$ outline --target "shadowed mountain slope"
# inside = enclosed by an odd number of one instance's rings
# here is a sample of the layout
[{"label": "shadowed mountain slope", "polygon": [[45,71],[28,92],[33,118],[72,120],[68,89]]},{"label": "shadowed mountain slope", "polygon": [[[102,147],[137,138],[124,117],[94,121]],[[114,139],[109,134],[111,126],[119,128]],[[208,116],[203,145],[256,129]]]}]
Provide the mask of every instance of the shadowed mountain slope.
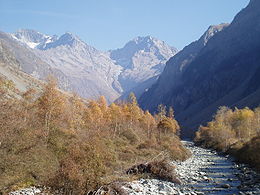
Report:
[{"label": "shadowed mountain slope", "polygon": [[237,15],[229,26],[223,25],[209,28],[206,34],[212,31],[212,37],[203,44],[199,44],[205,36],[205,34],[197,41],[188,46],[168,61],[165,69],[157,83],[152,86],[140,99],[141,106],[145,109],[156,110],[157,105],[162,103],[168,106],[173,106],[175,109],[176,117],[184,128],[184,136],[191,136],[198,126],[200,124],[210,120],[212,115],[220,105],[233,106],[247,106],[252,107],[256,106],[260,103],[259,84],[260,73],[259,69],[260,65],[260,1],[255,0],[251,0],[248,6],[239,13]]}]

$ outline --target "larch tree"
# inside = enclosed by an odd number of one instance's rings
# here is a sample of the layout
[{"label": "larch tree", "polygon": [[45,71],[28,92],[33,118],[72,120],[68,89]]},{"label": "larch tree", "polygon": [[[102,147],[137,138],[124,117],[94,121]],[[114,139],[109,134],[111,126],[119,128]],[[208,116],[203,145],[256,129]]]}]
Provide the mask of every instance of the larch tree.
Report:
[{"label": "larch tree", "polygon": [[122,115],[121,107],[117,105],[114,103],[112,103],[109,107],[109,109],[111,120],[110,120],[111,122],[114,134],[115,136],[119,130],[120,132],[120,123]]},{"label": "larch tree", "polygon": [[57,84],[56,80],[50,77],[49,79],[48,77],[48,83],[46,84],[42,94],[38,99],[37,108],[38,106],[38,114],[40,118],[43,122],[45,127],[45,133],[44,133],[47,138],[50,132],[50,128],[57,123],[61,122],[62,118],[61,116],[63,112],[64,108],[65,100],[64,94],[63,96],[60,91],[57,90]]},{"label": "larch tree", "polygon": [[100,130],[101,126],[101,122],[103,121],[103,114],[101,109],[97,101],[91,100],[90,102],[89,100],[88,106],[91,112],[91,113],[92,124],[94,124],[94,127],[98,130]]},{"label": "larch tree", "polygon": [[145,111],[144,116],[142,117],[144,121],[146,127],[147,135],[150,139],[152,135],[152,130],[153,130],[156,123],[154,118],[150,113],[149,111]]},{"label": "larch tree", "polygon": [[159,121],[166,117],[166,106],[162,104],[158,105],[157,111],[158,113]]},{"label": "larch tree", "polygon": [[257,107],[254,111],[255,114],[253,115],[255,116],[254,119],[254,128],[257,135],[260,136],[260,107]]},{"label": "larch tree", "polygon": [[75,94],[73,94],[73,95],[70,99],[69,110],[70,111],[66,113],[69,115],[68,117],[70,129],[74,131],[78,131],[84,127],[85,125],[85,123],[84,118],[83,118],[86,105],[85,104],[81,98]]},{"label": "larch tree", "polygon": [[139,120],[141,115],[141,111],[138,105],[136,97],[134,94],[135,93],[130,93],[129,97],[128,98],[128,105],[130,113],[130,126],[133,127],[133,122],[137,121]]},{"label": "larch tree", "polygon": [[174,111],[172,107],[169,107],[168,116],[170,118],[174,119]]}]

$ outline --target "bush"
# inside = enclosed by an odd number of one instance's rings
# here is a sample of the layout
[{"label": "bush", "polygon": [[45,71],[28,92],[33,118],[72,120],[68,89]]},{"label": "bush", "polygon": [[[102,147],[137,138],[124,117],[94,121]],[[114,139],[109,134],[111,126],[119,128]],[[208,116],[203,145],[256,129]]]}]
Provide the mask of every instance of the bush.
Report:
[{"label": "bush", "polygon": [[66,194],[84,194],[90,190],[94,189],[98,186],[102,184],[102,180],[101,179],[104,174],[105,176],[106,170],[104,164],[105,159],[102,154],[95,145],[88,143],[83,143],[79,144],[72,144],[68,149],[68,154],[65,158],[60,161],[60,167],[53,178],[50,178],[47,182],[47,186],[49,186],[55,190],[62,190]]},{"label": "bush", "polygon": [[260,171],[260,137],[256,137],[251,140],[251,141],[246,143],[242,145],[238,148],[231,150],[230,152],[241,162],[249,164],[255,168],[259,171]]},{"label": "bush", "polygon": [[170,162],[164,159],[165,160],[155,161],[154,161],[148,164],[148,166],[152,175],[157,178],[163,180],[179,184],[181,184],[180,180],[178,179],[174,170],[175,168]]},{"label": "bush", "polygon": [[168,160],[164,159],[162,160],[158,160],[147,163],[144,163],[136,165],[133,166],[126,171],[127,174],[149,174],[150,177],[154,178],[171,182],[179,184],[181,184],[180,180],[178,179],[174,170],[175,168]]},{"label": "bush", "polygon": [[134,144],[138,142],[139,140],[139,138],[136,134],[132,129],[125,129],[127,130],[123,130],[120,134],[120,136],[124,137],[125,138],[132,144]]}]

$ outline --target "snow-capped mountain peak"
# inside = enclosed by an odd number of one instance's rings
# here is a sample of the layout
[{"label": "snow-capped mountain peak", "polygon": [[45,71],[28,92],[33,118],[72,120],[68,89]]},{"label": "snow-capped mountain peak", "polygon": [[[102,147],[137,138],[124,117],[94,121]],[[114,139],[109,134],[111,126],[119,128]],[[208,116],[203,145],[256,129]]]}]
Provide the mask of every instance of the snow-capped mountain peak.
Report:
[{"label": "snow-capped mountain peak", "polygon": [[69,32],[66,33],[62,35],[55,41],[49,43],[43,48],[41,48],[45,50],[48,49],[53,48],[64,45],[73,47],[74,46],[82,45],[83,46],[87,44],[85,43],[77,36]]},{"label": "snow-capped mountain peak", "polygon": [[165,65],[166,61],[177,53],[177,49],[170,46],[165,43],[165,42],[151,36],[143,36],[145,37],[138,36],[130,41],[122,48],[110,51],[110,56],[118,65],[122,66],[124,70],[120,76],[120,80],[122,83],[123,89],[128,90],[132,87],[138,83],[143,81],[149,78],[156,76],[161,73]]},{"label": "snow-capped mountain peak", "polygon": [[[32,30],[20,30],[10,35],[22,45],[32,48],[31,52],[50,67],[55,76],[60,80],[60,88],[71,91],[76,91],[81,96],[90,98],[105,95],[111,101],[115,99],[124,93],[148,79],[156,77],[161,73],[167,60],[171,57],[176,54],[177,50],[164,42],[151,36],[137,37],[126,43],[124,47],[116,50],[111,50],[107,52],[100,51],[89,45],[83,41],[75,34],[67,32],[60,36],[51,36]],[[33,75],[45,75],[44,72],[49,72],[47,67],[45,71],[35,70]],[[40,67],[44,69],[46,67]],[[44,78],[44,76],[38,78]]]},{"label": "snow-capped mountain peak", "polygon": [[145,37],[140,36],[136,37],[131,41],[133,41],[137,44],[139,44],[143,42],[151,42],[156,38],[151,37],[153,36],[147,35],[149,36],[143,36]]},{"label": "snow-capped mountain peak", "polygon": [[[166,44],[165,42],[151,36],[148,36],[142,37],[139,36],[126,43],[125,46],[122,48],[110,51],[110,55],[112,59],[116,61],[118,64],[127,69],[131,69],[135,67],[135,63],[132,58],[138,58],[138,56],[143,58],[146,56],[157,56],[155,57],[162,61],[168,60],[171,57],[177,53],[177,49]],[[143,66],[149,66],[149,63],[146,64],[142,62]],[[152,67],[155,64],[151,64]]]},{"label": "snow-capped mountain peak", "polygon": [[79,37],[75,35],[70,32],[67,32],[59,37],[56,35],[51,36],[38,32],[34,30],[26,29],[21,29],[16,32],[12,34],[11,34],[13,38],[33,49],[47,50],[48,49],[53,48],[64,45],[71,46],[71,47],[77,45],[86,45]]},{"label": "snow-capped mountain peak", "polygon": [[38,32],[34,30],[28,29],[19,29],[18,31],[10,35],[17,40],[31,48],[40,48],[47,43],[49,43],[55,41],[57,38],[58,37],[54,35],[54,36],[45,35],[45,34]]}]

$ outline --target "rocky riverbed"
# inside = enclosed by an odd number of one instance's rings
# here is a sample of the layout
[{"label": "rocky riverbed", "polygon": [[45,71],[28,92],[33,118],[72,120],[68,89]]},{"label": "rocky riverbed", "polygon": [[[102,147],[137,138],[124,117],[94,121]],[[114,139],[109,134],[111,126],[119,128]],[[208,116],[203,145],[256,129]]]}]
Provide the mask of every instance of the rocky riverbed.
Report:
[{"label": "rocky riverbed", "polygon": [[[134,195],[156,195],[160,194],[171,195],[185,195],[214,194],[212,195],[220,194],[227,195],[236,194],[245,195],[260,194],[260,175],[244,165],[239,165],[234,162],[233,159],[228,156],[222,156],[211,150],[202,148],[195,146],[193,142],[183,141],[184,145],[192,152],[192,157],[183,162],[172,162],[176,167],[176,172],[182,183],[181,185],[154,179],[140,179],[140,180],[124,184],[123,187],[127,194]],[[28,188],[20,191],[9,193],[12,195],[25,195],[44,194],[39,189],[33,188]]]},{"label": "rocky riverbed", "polygon": [[228,156],[223,156],[219,155],[214,151],[194,146],[194,142],[183,141],[184,145],[192,152],[192,157],[183,162],[173,162],[176,166],[176,172],[182,182],[182,185],[175,184],[168,182],[151,179],[143,179],[133,182],[123,188],[130,194],[178,194],[182,195],[211,194],[260,194],[260,176],[244,165],[239,165],[234,162],[233,159]]}]

